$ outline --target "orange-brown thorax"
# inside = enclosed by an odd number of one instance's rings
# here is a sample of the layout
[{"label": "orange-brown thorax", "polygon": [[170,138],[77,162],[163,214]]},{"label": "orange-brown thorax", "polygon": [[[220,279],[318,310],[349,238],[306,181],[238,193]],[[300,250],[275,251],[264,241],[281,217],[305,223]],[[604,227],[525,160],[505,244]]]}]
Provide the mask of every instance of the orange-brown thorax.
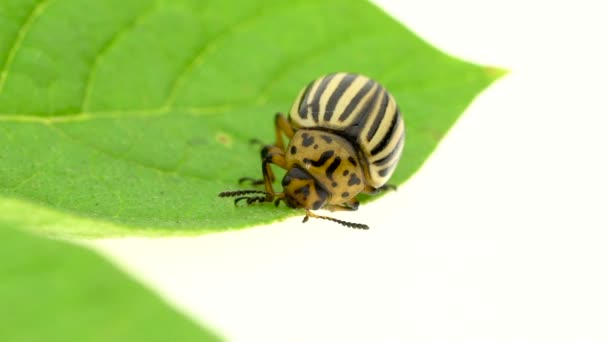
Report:
[{"label": "orange-brown thorax", "polygon": [[[301,207],[309,207],[306,209],[314,209],[322,201],[322,206],[329,204],[341,204],[351,199],[361,192],[365,186],[365,178],[362,166],[358,158],[358,154],[350,142],[341,136],[323,131],[312,129],[299,129],[292,138],[285,152],[286,167],[288,171],[283,181],[286,197],[297,197]],[[304,199],[302,192],[307,190],[313,197]],[[311,176],[309,180],[300,174],[307,174]],[[300,169],[301,171],[290,171],[293,169]],[[317,205],[313,205],[316,201]]]}]

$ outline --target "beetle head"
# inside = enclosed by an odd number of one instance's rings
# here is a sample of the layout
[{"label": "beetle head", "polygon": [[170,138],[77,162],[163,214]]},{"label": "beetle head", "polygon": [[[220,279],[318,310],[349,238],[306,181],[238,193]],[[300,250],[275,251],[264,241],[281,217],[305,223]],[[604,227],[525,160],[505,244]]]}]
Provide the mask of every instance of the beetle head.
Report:
[{"label": "beetle head", "polygon": [[312,210],[316,210],[322,208],[327,203],[328,197],[327,191],[320,186],[313,176],[304,170],[298,167],[292,167],[285,175],[282,181],[285,195],[284,200],[289,207],[296,208],[302,208]]}]

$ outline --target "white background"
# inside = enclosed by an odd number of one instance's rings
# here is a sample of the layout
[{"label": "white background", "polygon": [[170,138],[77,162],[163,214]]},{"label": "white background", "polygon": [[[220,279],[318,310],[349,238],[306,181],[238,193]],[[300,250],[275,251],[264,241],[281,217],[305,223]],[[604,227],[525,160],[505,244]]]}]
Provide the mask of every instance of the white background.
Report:
[{"label": "white background", "polygon": [[302,226],[299,217],[269,226],[198,237],[146,239],[142,238],[110,239],[87,242],[196,320],[235,341],[608,341],[608,119],[608,51],[608,12],[592,1],[416,1],[376,0],[378,4],[424,38],[449,53],[481,64],[505,67],[512,72],[480,95],[471,105],[421,170],[396,192],[363,207],[356,213],[337,213],[337,217],[372,225],[370,232],[356,231],[316,219]]}]

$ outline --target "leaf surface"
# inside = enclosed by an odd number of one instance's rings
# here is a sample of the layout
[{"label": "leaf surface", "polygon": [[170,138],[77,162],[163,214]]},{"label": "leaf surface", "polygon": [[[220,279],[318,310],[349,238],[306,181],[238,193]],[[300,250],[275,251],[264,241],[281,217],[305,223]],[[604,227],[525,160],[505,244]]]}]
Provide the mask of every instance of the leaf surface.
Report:
[{"label": "leaf surface", "polygon": [[84,248],[64,242],[37,237],[16,229],[16,225],[0,221],[0,312],[2,319],[1,341],[111,341],[115,340],[130,341],[220,341],[219,337],[202,329],[183,315],[171,308],[149,290],[130,279],[96,254]]},{"label": "leaf surface", "polygon": [[230,200],[217,198],[217,192],[238,188],[237,179],[244,176],[261,177],[258,147],[248,144],[253,137],[269,142],[273,140],[273,114],[278,111],[287,111],[300,89],[313,79],[329,72],[348,71],[365,74],[381,82],[395,96],[403,113],[408,132],[404,155],[391,182],[401,184],[418,169],[472,99],[501,74],[495,69],[472,65],[439,52],[368,2],[337,0],[319,1],[152,1],[4,0],[0,5],[0,209],[11,209],[12,219],[61,235],[153,234],[157,232],[208,232],[265,223],[291,214],[295,211],[269,205],[235,208]]}]

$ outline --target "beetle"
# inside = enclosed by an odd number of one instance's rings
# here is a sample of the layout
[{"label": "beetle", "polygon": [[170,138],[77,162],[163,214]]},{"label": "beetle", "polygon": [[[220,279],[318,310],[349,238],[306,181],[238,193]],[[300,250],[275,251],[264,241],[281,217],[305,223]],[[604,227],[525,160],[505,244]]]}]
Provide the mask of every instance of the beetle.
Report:
[{"label": "beetle", "polygon": [[[395,187],[387,183],[401,157],[405,139],[405,126],[398,106],[392,95],[379,83],[364,75],[342,72],[325,75],[311,82],[298,94],[286,118],[282,113],[277,113],[274,120],[276,139],[274,144],[264,146],[261,151],[263,179],[241,178],[239,182],[250,181],[255,185],[265,185],[265,190],[241,190],[220,192],[219,197],[236,197],[235,204],[243,200],[248,204],[259,202],[274,202],[277,207],[282,200],[288,207],[305,209],[304,223],[310,217],[330,220],[351,228],[370,229],[367,225],[339,220],[331,217],[318,215],[311,211],[323,208],[330,210],[357,210],[359,206],[357,195],[363,193],[372,195]],[[275,192],[272,185],[275,179],[271,164],[287,170],[281,182],[284,192]],[[290,141],[285,146],[283,135]]]}]

